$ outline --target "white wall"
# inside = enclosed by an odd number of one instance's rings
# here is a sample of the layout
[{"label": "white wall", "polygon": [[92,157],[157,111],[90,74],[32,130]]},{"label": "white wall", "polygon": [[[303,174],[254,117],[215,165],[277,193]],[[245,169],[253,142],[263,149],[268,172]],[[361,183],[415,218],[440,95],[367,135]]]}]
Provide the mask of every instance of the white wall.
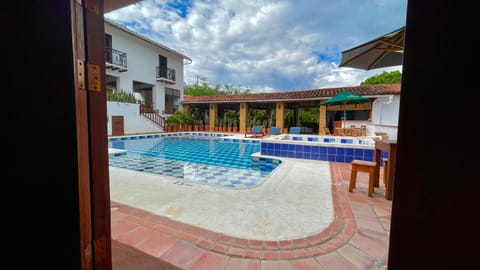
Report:
[{"label": "white wall", "polygon": [[108,136],[112,136],[112,128],[111,124],[112,120],[112,115],[124,117],[124,130],[125,134],[133,134],[146,133],[159,132],[163,131],[159,127],[152,123],[147,119],[140,116],[139,111],[139,104],[135,104],[118,102],[107,101],[107,110],[108,122],[107,124]]},{"label": "white wall", "polygon": [[372,122],[377,125],[394,126],[398,126],[399,108],[400,95],[391,95],[390,96],[380,97],[375,100],[372,105]]},{"label": "white wall", "polygon": [[399,109],[400,99],[400,95],[389,95],[391,96],[380,97],[375,100],[372,105],[372,123],[373,127],[372,132],[387,132],[389,139],[397,140],[398,125]]},{"label": "white wall", "polygon": [[367,136],[374,136],[376,132],[383,132],[387,133],[388,139],[397,140],[398,125],[399,107],[400,95],[388,95],[390,96],[380,97],[375,100],[372,105],[372,114],[370,120],[346,120],[346,126],[349,127],[354,124],[357,127],[364,125],[367,127]]},{"label": "white wall", "polygon": [[[136,81],[153,85],[152,90],[156,92],[153,95],[154,109],[158,109],[160,112],[164,110],[165,94],[165,87],[180,90],[183,101],[184,73],[184,61],[183,57],[172,53],[153,44],[130,34],[108,23],[105,23],[105,32],[112,35],[112,48],[127,53],[127,65],[128,71],[120,72],[116,70],[108,69],[106,71],[107,75],[111,75],[119,78],[118,83],[118,90],[133,92],[133,81]],[[172,68],[176,70],[176,84],[167,84],[156,80],[156,68],[159,64],[158,55],[166,56],[168,68]]]}]

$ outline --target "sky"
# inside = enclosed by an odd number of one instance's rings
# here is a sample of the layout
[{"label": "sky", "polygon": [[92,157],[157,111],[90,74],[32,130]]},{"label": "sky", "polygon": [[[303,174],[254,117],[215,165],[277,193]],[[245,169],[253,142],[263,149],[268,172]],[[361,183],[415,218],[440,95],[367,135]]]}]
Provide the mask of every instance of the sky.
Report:
[{"label": "sky", "polygon": [[338,66],[341,60],[341,52],[349,49],[393,31],[405,25],[406,19],[407,0],[144,0],[134,4],[105,14],[105,17],[129,28],[137,33],[182,53],[192,59],[192,63],[184,66],[185,83],[194,84],[201,77],[206,78],[209,85],[228,85],[243,89],[249,89],[253,93],[304,90],[335,87],[356,86],[366,79],[386,71],[402,70],[402,66],[376,69],[368,71]]}]

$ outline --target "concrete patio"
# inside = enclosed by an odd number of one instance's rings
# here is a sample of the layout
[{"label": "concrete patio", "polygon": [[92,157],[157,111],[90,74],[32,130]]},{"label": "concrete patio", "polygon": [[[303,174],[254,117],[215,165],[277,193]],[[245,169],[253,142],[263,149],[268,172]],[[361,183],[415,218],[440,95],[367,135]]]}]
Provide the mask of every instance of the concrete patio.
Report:
[{"label": "concrete patio", "polygon": [[[375,189],[374,197],[367,197],[368,178],[366,174],[359,174],[356,188],[352,194],[348,190],[351,164],[286,159],[285,166],[276,169],[262,185],[250,190],[230,190],[194,184],[184,181],[187,185],[175,184],[176,178],[155,181],[155,176],[110,167],[112,211],[112,237],[115,247],[122,245],[127,246],[169,269],[382,269],[386,268],[390,223],[391,201],[385,199],[385,190],[384,186]],[[113,251],[114,269],[139,269],[139,264],[126,263],[124,257],[117,257]]]}]

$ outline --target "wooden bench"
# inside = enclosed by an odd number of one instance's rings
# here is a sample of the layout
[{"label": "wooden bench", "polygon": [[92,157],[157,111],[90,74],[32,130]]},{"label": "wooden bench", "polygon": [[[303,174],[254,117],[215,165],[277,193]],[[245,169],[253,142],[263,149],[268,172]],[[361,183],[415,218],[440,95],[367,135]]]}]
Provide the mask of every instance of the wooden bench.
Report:
[{"label": "wooden bench", "polygon": [[376,162],[373,162],[361,160],[353,160],[351,164],[352,168],[351,169],[351,175],[349,187],[349,192],[352,192],[356,185],[357,172],[365,172],[369,173],[369,177],[368,194],[371,197],[374,191],[374,187],[375,183],[374,182],[375,174]]}]

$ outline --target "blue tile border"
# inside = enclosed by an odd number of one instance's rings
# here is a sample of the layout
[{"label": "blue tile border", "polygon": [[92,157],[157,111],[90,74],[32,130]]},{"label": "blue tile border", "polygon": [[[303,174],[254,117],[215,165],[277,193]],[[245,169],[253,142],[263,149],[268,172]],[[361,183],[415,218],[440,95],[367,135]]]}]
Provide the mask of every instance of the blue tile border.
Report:
[{"label": "blue tile border", "polygon": [[[261,154],[263,155],[283,157],[315,160],[350,163],[354,159],[370,161],[374,161],[374,148],[353,148],[346,144],[344,145],[328,145],[324,144],[316,145],[308,145],[270,142],[261,142]],[[385,153],[382,153],[382,157],[384,157]],[[382,159],[381,163],[383,163]]]},{"label": "blue tile border", "polygon": [[[164,133],[160,134],[142,135],[127,135],[119,137],[109,137],[108,140],[109,141],[135,140],[136,139],[155,138],[164,137],[176,137],[181,136],[179,137],[188,136],[209,137],[226,137],[232,135],[230,134],[216,133],[194,132],[176,132],[174,133]],[[257,141],[249,140],[240,140],[243,142],[253,142],[255,143]],[[237,139],[228,138],[228,140],[233,140],[235,141],[239,139]]]}]

